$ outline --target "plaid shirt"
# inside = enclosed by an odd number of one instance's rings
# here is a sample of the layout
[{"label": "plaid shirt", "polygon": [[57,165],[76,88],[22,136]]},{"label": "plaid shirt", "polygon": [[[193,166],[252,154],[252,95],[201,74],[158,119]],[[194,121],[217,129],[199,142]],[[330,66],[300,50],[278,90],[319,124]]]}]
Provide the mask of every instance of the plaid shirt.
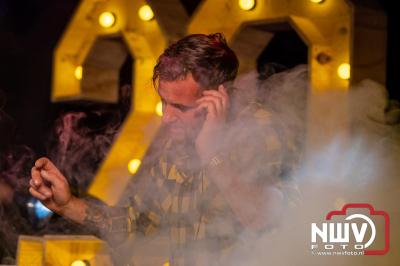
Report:
[{"label": "plaid shirt", "polygon": [[[169,233],[170,257],[165,259],[172,265],[223,265],[223,254],[228,251],[243,228],[235,216],[229,205],[217,188],[207,176],[206,170],[196,167],[197,158],[195,150],[172,145],[168,140],[159,153],[149,157],[157,159],[144,160],[140,171],[132,180],[128,186],[122,203],[126,208],[107,207],[102,210],[106,223],[103,228],[103,234],[114,233],[123,237],[148,236],[153,236],[161,229]],[[286,174],[294,165],[293,149],[295,145],[286,139],[277,122],[272,119],[271,113],[263,108],[259,104],[253,103],[242,110],[229,123],[229,127],[226,132],[225,144],[221,142],[221,151],[225,154],[223,162],[230,165],[239,176],[247,181],[266,186],[273,185],[283,190],[289,188],[282,180],[281,176]]]}]

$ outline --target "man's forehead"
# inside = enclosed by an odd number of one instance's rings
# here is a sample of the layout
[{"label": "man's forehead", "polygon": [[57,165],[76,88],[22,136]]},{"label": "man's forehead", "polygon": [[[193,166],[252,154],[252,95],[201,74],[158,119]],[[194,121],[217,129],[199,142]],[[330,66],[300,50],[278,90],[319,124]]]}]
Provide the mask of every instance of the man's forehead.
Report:
[{"label": "man's forehead", "polygon": [[201,91],[197,83],[189,76],[182,80],[168,81],[160,80],[158,88],[158,92],[163,99],[171,101],[191,101],[196,99],[201,96]]}]

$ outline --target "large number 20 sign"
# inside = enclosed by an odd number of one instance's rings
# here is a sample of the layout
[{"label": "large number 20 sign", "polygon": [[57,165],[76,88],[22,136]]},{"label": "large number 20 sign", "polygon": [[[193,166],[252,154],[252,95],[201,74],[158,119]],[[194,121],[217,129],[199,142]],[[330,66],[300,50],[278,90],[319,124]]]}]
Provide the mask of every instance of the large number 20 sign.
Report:
[{"label": "large number 20 sign", "polygon": [[[316,142],[317,128],[323,120],[331,119],[330,125],[333,132],[339,127],[346,127],[347,114],[346,95],[351,82],[356,82],[367,77],[385,83],[386,31],[386,19],[381,11],[367,7],[354,6],[351,2],[343,0],[312,1],[308,0],[258,0],[247,10],[236,0],[203,0],[190,19],[179,0],[83,0],[80,4],[55,50],[52,100],[59,101],[78,99],[112,102],[117,101],[119,70],[129,52],[134,59],[132,87],[133,91],[133,108],[111,150],[98,172],[88,192],[110,204],[116,204],[131,176],[128,170],[128,163],[135,158],[138,163],[145,153],[159,126],[159,117],[156,113],[156,106],[159,100],[151,82],[152,70],[157,58],[163,51],[168,43],[190,33],[204,33],[223,32],[230,44],[237,52],[241,65],[240,71],[244,72],[252,68],[261,52],[272,38],[273,34],[260,30],[260,26],[285,22],[290,24],[308,46],[310,78],[310,88],[308,104],[308,138]],[[333,92],[341,95],[334,106],[327,106],[323,99],[327,92]],[[330,117],[322,119],[319,115],[325,108],[334,108],[335,112],[329,111]]]}]

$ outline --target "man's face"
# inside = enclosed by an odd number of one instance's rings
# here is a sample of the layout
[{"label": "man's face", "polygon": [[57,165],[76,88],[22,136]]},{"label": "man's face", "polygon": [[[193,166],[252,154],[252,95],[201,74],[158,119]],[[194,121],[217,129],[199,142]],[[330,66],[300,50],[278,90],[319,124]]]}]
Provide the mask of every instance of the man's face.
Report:
[{"label": "man's face", "polygon": [[162,100],[163,106],[163,112],[162,123],[166,127],[169,134],[173,140],[178,142],[185,141],[193,142],[195,139],[204,122],[205,116],[204,110],[199,110],[196,100],[202,97],[202,92],[198,84],[194,80],[191,74],[188,74],[184,80],[168,81],[159,80],[158,92]]}]

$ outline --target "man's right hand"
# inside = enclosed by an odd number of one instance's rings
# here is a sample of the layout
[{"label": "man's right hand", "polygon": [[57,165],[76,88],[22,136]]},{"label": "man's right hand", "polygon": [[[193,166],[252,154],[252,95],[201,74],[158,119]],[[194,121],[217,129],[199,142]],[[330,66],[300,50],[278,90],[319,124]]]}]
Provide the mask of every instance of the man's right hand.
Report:
[{"label": "man's right hand", "polygon": [[64,176],[51,161],[47,158],[44,157],[37,160],[34,166],[31,171],[31,176],[29,192],[36,198],[40,200],[45,206],[54,212],[63,215],[63,213],[70,203],[73,198],[70,191],[69,185],[67,180]]}]

